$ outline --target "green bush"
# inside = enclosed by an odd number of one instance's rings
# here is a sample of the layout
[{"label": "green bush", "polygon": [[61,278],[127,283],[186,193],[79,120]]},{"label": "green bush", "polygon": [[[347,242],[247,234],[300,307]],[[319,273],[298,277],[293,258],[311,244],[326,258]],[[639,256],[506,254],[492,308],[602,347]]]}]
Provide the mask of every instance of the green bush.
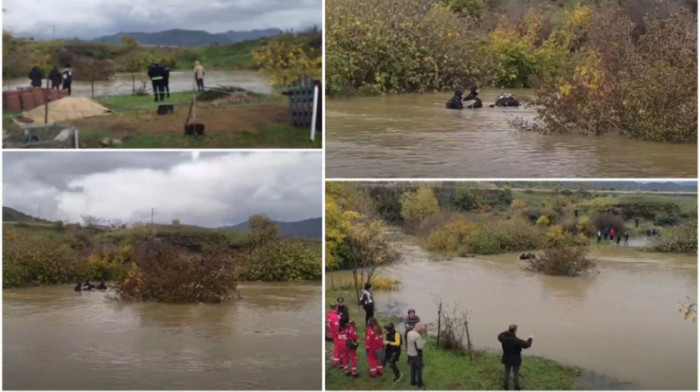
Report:
[{"label": "green bush", "polygon": [[681,253],[693,254],[697,253],[697,241],[698,237],[697,232],[697,221],[693,220],[685,223],[680,226],[666,230],[660,235],[655,237],[649,249],[660,252]]},{"label": "green bush", "polygon": [[577,276],[588,272],[596,267],[596,261],[588,256],[589,250],[588,246],[574,246],[560,245],[546,248],[541,258],[526,259],[527,269],[536,272],[544,273],[548,275],[569,276]]},{"label": "green bush", "polygon": [[245,258],[245,270],[243,274],[244,280],[255,281],[313,280],[321,279],[322,269],[322,253],[298,241],[285,240],[269,243],[263,246],[254,248]]}]

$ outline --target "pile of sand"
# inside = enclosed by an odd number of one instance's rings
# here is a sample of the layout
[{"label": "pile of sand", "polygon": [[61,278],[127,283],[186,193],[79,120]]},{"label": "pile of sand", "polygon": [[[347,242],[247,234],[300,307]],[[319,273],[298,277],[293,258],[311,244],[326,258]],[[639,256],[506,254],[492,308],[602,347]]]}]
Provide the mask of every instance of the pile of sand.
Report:
[{"label": "pile of sand", "polygon": [[[72,97],[67,97],[48,103],[48,122],[49,124],[88,117],[106,115],[111,111],[95,101],[88,98]],[[42,105],[21,114],[21,117],[15,121],[20,125],[37,124],[44,124],[45,112],[45,107]]]}]

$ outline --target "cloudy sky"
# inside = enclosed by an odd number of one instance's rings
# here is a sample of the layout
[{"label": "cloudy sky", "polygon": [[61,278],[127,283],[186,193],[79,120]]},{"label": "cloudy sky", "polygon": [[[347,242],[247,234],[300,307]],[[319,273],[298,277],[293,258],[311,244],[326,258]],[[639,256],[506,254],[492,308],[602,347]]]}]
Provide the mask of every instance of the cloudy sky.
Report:
[{"label": "cloudy sky", "polygon": [[269,28],[304,30],[314,26],[322,26],[322,0],[153,0],[147,1],[135,0],[3,0],[3,30],[8,30],[20,36],[31,36],[41,39],[51,39],[53,32],[51,27],[55,27],[56,38],[74,38],[91,39],[101,36],[124,32],[154,32],[172,29],[204,30],[214,34],[231,30],[240,31]]},{"label": "cloudy sky", "polygon": [[292,221],[320,217],[322,213],[322,165],[320,152],[267,152],[233,153],[163,152],[3,152],[3,205],[36,216],[40,206],[42,219],[79,222],[84,214],[129,223],[150,221],[151,208],[155,208],[155,222],[168,223],[177,218],[183,223],[211,227],[241,223],[253,214],[263,213],[278,221]]}]

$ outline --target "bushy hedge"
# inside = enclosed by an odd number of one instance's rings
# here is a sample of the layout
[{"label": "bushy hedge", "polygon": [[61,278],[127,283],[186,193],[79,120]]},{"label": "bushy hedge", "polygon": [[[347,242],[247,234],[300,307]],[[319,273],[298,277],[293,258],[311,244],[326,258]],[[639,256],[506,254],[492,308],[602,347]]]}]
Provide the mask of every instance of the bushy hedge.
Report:
[{"label": "bushy hedge", "polygon": [[677,227],[666,230],[660,235],[655,237],[650,247],[652,250],[661,252],[682,253],[694,254],[697,253],[697,241],[698,237],[697,230],[697,221],[693,220],[685,223]]},{"label": "bushy hedge", "polygon": [[316,250],[305,244],[297,241],[282,240],[270,243],[254,248],[248,255],[244,256],[245,262],[245,268],[242,276],[244,280],[253,281],[309,280],[316,280],[321,279],[322,269],[322,256],[320,249]]},{"label": "bushy hedge", "polygon": [[588,256],[589,250],[587,246],[575,246],[559,245],[546,248],[540,258],[526,259],[527,269],[536,272],[544,273],[548,275],[571,276],[577,276],[588,272],[596,267],[596,261]]}]

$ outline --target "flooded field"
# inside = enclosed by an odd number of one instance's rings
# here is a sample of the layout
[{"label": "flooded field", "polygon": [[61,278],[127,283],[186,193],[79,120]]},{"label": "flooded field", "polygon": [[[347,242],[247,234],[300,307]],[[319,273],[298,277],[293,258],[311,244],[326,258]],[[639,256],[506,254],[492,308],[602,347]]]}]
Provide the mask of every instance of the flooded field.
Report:
[{"label": "flooded field", "polygon": [[248,389],[321,389],[321,376],[319,366],[321,346],[321,289],[319,284],[263,283],[250,283],[239,286],[242,299],[224,305],[169,305],[153,303],[123,303],[108,298],[109,294],[98,291],[75,293],[71,286],[3,290],[3,389],[86,389],[101,390],[124,389],[204,389],[215,390]]},{"label": "flooded field", "polygon": [[[535,335],[534,345],[524,354],[541,356],[585,369],[587,376],[580,380],[579,387],[590,389],[697,389],[697,324],[684,320],[677,310],[677,305],[688,298],[697,303],[697,257],[643,252],[633,248],[606,246],[596,248],[593,253],[599,261],[598,273],[578,278],[548,276],[525,271],[516,253],[472,258],[457,258],[447,261],[435,261],[408,237],[398,235],[395,244],[404,257],[402,262],[382,270],[378,274],[399,280],[401,284],[399,291],[374,293],[379,313],[404,315],[409,307],[415,308],[423,321],[431,322],[437,319],[435,296],[440,296],[446,304],[458,304],[469,309],[471,334],[475,347],[493,350],[501,350],[496,335],[512,323],[518,323],[522,336]],[[346,272],[327,274],[326,288],[351,283],[351,275]],[[361,314],[361,309],[353,306],[350,313]]]},{"label": "flooded field", "polygon": [[[451,94],[411,94],[343,99],[326,99],[326,118],[327,174],[328,178],[423,178],[598,177],[695,177],[697,170],[697,145],[645,142],[616,136],[588,137],[573,135],[546,135],[516,131],[509,122],[517,118],[532,119],[536,114],[533,108],[485,108],[476,110],[447,110],[444,106]],[[485,106],[493,102],[502,91],[484,89],[481,93]],[[518,98],[532,93],[528,90],[511,91]]]}]

